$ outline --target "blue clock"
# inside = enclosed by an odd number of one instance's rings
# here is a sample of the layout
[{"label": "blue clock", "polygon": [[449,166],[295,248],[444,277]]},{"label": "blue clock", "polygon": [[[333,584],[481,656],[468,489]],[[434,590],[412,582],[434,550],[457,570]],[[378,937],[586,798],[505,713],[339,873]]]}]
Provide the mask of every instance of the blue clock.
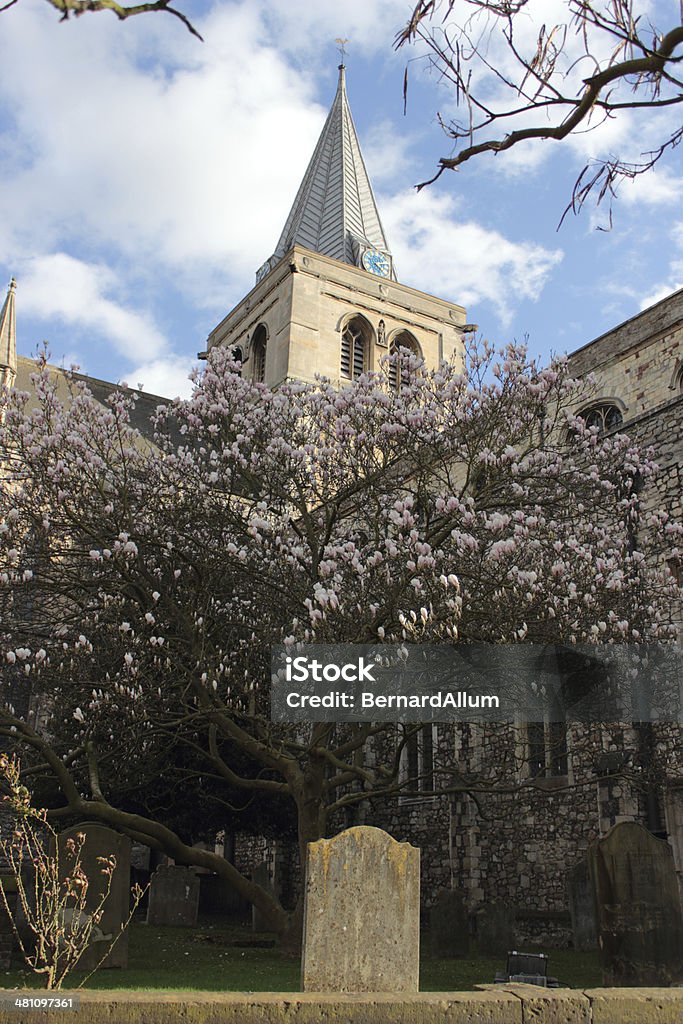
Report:
[{"label": "blue clock", "polygon": [[375,249],[371,249],[364,252],[362,258],[363,267],[369,272],[382,277],[389,277],[391,270],[391,265],[389,257],[383,253]]}]

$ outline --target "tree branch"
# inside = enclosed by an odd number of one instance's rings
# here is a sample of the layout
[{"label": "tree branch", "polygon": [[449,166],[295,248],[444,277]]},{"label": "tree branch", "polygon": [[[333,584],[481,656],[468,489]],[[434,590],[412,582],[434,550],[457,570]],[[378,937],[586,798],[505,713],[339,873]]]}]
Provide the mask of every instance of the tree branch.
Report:
[{"label": "tree branch", "polygon": [[[202,41],[202,37],[189,20],[185,14],[170,6],[170,0],[153,0],[149,2],[127,7],[113,0],[46,0],[49,4],[62,13],[61,21],[68,20],[69,16],[79,17],[88,12],[96,12],[108,10],[115,14],[120,21],[141,14],[161,11],[169,13],[180,20],[192,35]],[[17,1],[11,0],[2,11]]]}]

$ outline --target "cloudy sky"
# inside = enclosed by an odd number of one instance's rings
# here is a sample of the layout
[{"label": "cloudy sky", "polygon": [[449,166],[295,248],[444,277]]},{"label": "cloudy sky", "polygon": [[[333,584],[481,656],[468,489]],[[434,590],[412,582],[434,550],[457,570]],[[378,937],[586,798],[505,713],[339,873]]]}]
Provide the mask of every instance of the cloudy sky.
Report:
[{"label": "cloudy sky", "polygon": [[[608,214],[588,210],[556,230],[576,176],[589,157],[623,147],[636,156],[653,145],[663,115],[631,116],[562,145],[548,142],[505,156],[475,160],[418,195],[412,186],[435,172],[437,158],[450,152],[436,115],[453,112],[453,97],[414,50],[394,51],[393,40],[415,5],[408,0],[340,0],[314,5],[308,0],[176,0],[205,38],[202,44],[170,15],[146,15],[120,23],[106,12],[63,23],[44,0],[24,0],[0,16],[0,281],[17,276],[18,348],[26,356],[47,340],[53,362],[168,396],[189,392],[187,377],[210,331],[253,285],[255,271],[273,251],[335,91],[339,58],[334,39],[348,37],[347,78],[350,103],[401,281],[461,304],[485,336],[498,343],[527,337],[532,351],[543,357],[580,346],[683,284],[683,213],[679,153],[658,165],[657,172],[622,188],[611,231],[603,231]],[[640,0],[637,6],[674,24],[680,5],[672,0]],[[548,22],[567,11],[561,0],[531,0]],[[402,80],[408,58],[410,85],[407,115],[403,113]]]}]

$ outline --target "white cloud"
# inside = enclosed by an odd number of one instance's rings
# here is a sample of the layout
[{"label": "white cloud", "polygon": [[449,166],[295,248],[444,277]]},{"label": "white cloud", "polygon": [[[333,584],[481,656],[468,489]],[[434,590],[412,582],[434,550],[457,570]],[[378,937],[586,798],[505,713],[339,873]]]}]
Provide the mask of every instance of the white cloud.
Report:
[{"label": "white cloud", "polygon": [[562,253],[530,242],[513,242],[497,231],[488,229],[473,221],[460,220],[455,201],[451,197],[426,190],[420,193],[404,192],[382,202],[383,217],[396,260],[401,281],[467,307],[487,300],[494,306],[503,323],[509,322],[512,312],[522,299],[537,300],[552,270],[562,260]]},{"label": "white cloud", "polygon": [[678,221],[671,226],[669,233],[672,244],[672,259],[670,260],[666,279],[660,282],[651,288],[646,296],[641,299],[640,306],[641,310],[655,304],[683,287],[683,221]]},{"label": "white cloud", "polygon": [[[105,17],[82,18],[64,30],[54,25],[54,11],[21,7],[4,21],[0,49],[6,103],[11,110],[17,147],[5,147],[0,198],[0,223],[4,224],[3,248],[43,250],[68,240],[115,247],[130,258],[144,261],[155,276],[172,268],[201,290],[204,274],[224,265],[224,278],[251,275],[276,243],[275,226],[283,222],[326,112],[312,100],[313,84],[306,72],[294,73],[278,50],[265,40],[257,11],[244,4],[217,7],[200,26],[208,41],[204,46],[184,36],[181,49],[174,20],[151,16],[157,34],[169,40],[170,59],[162,74],[139,55],[139,41],[124,30],[117,33]],[[259,203],[244,201],[258,194]]]},{"label": "white cloud", "polygon": [[278,39],[281,45],[299,54],[305,49],[320,54],[321,40],[348,39],[347,48],[351,56],[359,52],[371,54],[381,50],[390,53],[395,36],[409,20],[415,6],[412,0],[343,0],[333,3],[313,3],[309,0],[261,0],[259,5],[264,13],[264,19],[272,23],[273,37]]},{"label": "white cloud", "polygon": [[45,320],[57,319],[81,331],[94,330],[110,341],[121,355],[128,358],[152,357],[166,349],[168,343],[149,315],[116,302],[107,295],[118,290],[120,282],[112,270],[101,264],[88,264],[64,252],[36,257],[28,261],[20,278],[19,296],[22,314]]},{"label": "white cloud", "polygon": [[647,295],[640,301],[640,310],[644,310],[666,298],[676,291],[683,287],[683,261],[678,266],[678,273],[681,277],[672,277],[669,282],[657,286]]},{"label": "white cloud", "polygon": [[128,373],[128,385],[134,387],[142,387],[145,392],[167,398],[181,397],[186,398],[191,395],[193,385],[189,378],[194,365],[191,359],[179,356],[169,356],[141,364]]},{"label": "white cloud", "polygon": [[637,176],[631,180],[625,180],[619,187],[619,199],[628,205],[642,204],[647,205],[666,205],[674,203],[679,204],[683,193],[683,177],[674,175],[669,169],[655,167],[650,171]]},{"label": "white cloud", "polygon": [[388,120],[382,120],[373,127],[363,140],[363,158],[373,186],[394,179],[404,171],[414,175],[415,171],[409,171],[411,164],[410,150],[415,144],[416,140],[408,134],[398,134],[395,123]]}]

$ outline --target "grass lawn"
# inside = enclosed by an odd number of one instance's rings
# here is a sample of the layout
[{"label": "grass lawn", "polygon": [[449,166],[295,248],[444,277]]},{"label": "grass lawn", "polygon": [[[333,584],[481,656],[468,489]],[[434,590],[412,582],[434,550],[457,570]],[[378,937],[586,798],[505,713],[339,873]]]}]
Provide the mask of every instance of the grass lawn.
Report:
[{"label": "grass lawn", "polygon": [[[269,938],[256,935],[247,927],[204,924],[195,929],[149,927],[142,923],[133,923],[130,928],[129,945],[129,967],[125,970],[102,970],[93,975],[85,987],[91,989],[149,989],[227,991],[300,991],[300,964],[271,948],[240,947],[237,943]],[[420,988],[425,991],[468,991],[478,984],[492,982],[496,971],[504,968],[504,959],[473,958],[465,960],[439,960],[424,954],[421,963]],[[551,950],[549,973],[571,987],[594,987],[601,985],[601,975],[596,954]],[[17,964],[16,968],[0,977],[2,988],[31,988],[41,986],[38,977]],[[83,977],[76,972],[72,976],[72,987]]]}]

